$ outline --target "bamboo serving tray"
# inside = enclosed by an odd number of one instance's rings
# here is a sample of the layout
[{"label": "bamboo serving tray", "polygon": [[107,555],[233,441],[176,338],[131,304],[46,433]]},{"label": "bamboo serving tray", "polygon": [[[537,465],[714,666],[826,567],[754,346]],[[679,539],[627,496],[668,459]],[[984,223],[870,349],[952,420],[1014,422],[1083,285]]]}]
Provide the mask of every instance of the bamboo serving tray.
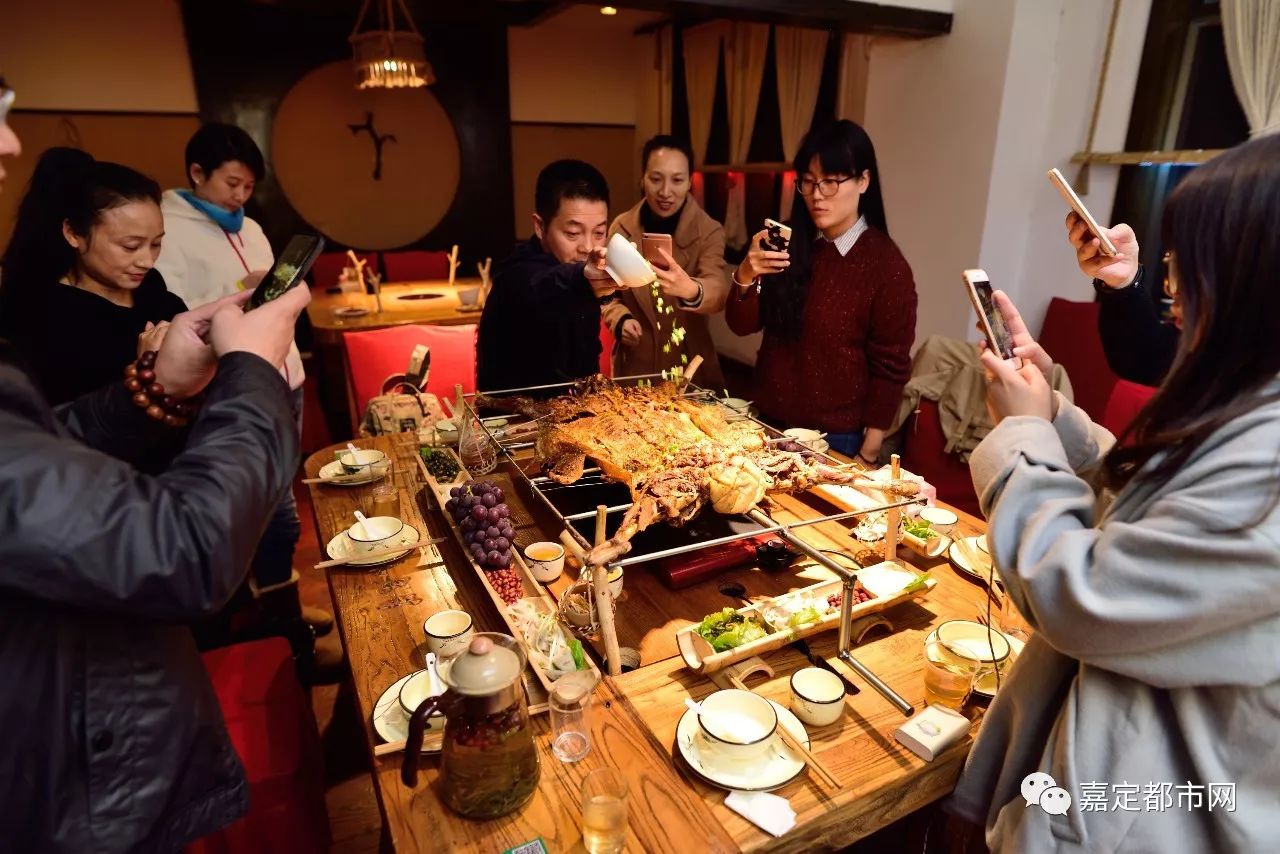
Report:
[{"label": "bamboo serving tray", "polygon": [[[794,629],[784,627],[756,640],[726,651],[706,654],[707,641],[697,634],[697,624],[691,625],[676,632],[677,646],[686,665],[697,673],[710,674],[751,657],[780,649],[795,641],[838,628],[841,614],[836,610],[816,622]],[[888,566],[911,573],[917,578],[926,577],[925,587],[882,597],[877,597],[855,605],[851,608],[853,620],[888,609],[903,602],[925,596],[938,582],[924,573],[895,561],[887,561],[875,566]],[[798,596],[807,593],[819,600],[844,589],[841,579],[830,579],[819,583],[787,593],[785,597]],[[755,616],[766,627],[772,628],[765,616],[765,610],[776,600],[766,599],[738,609],[736,613]]]},{"label": "bamboo serving tray", "polygon": [[[510,633],[529,649],[530,645],[507,614],[508,605],[489,584],[484,570],[472,557],[463,537],[463,532],[445,508],[450,489],[473,479],[452,447],[436,448],[451,455],[459,467],[459,474],[451,481],[442,484],[432,476],[420,454],[415,454],[419,467],[438,505],[441,514],[461,548],[467,563],[490,598]],[[530,602],[539,613],[557,613],[557,605],[545,591],[544,587],[534,578],[518,547],[512,543],[512,568],[520,579],[524,593],[521,601]],[[554,682],[530,659],[529,668],[550,695]],[[588,667],[598,682],[601,678],[600,671],[590,655],[585,655]],[[510,481],[508,476],[495,472],[486,475],[484,479],[503,481]],[[513,493],[514,484],[509,482],[502,485],[504,493]]]}]

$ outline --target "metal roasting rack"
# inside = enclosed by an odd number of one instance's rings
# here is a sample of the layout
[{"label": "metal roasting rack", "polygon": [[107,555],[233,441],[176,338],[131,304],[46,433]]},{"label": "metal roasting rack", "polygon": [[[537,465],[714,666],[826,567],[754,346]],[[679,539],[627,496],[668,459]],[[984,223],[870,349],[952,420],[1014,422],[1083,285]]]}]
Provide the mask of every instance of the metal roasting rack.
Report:
[{"label": "metal roasting rack", "polygon": [[[841,579],[843,588],[838,641],[838,657],[904,715],[913,715],[914,707],[857,660],[852,651],[852,610],[857,572],[839,563],[798,537],[794,532],[798,529],[828,522],[837,522],[926,503],[922,496],[883,504],[864,509],[839,512],[788,523],[780,523],[758,506],[739,516],[724,518],[745,528],[725,535],[701,538],[682,545],[630,554],[611,564],[608,568],[633,566],[773,533]],[[530,476],[512,454],[535,445],[532,441],[504,442],[504,437],[511,427],[495,429],[475,410],[475,395],[465,395],[463,401],[467,416],[474,417],[532,494],[539,499],[586,552],[594,546],[574,524],[596,518],[596,511],[567,512],[554,500],[575,490],[614,483],[605,478],[598,467],[587,467],[579,480],[571,484],[559,484],[544,476]],[[578,383],[568,382],[483,393],[488,397],[527,396],[534,392],[551,397],[556,391],[570,392]],[[689,382],[682,396],[688,399],[720,400],[712,391]],[[779,430],[743,411],[740,416],[759,425],[772,440],[787,439]],[[661,381],[659,373],[614,378],[613,383],[635,385],[643,381]],[[848,465],[826,453],[813,451],[812,455],[834,467]],[[606,506],[607,515],[623,513],[632,505],[628,502]]]}]

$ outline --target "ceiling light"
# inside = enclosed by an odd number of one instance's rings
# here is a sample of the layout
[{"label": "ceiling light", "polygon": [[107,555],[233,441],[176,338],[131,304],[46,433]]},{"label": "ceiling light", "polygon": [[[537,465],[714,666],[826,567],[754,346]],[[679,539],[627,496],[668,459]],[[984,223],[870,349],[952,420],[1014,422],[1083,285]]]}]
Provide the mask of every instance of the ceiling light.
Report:
[{"label": "ceiling light", "polygon": [[[354,28],[349,38],[352,48],[358,88],[411,88],[427,86],[436,82],[431,65],[425,57],[424,40],[417,30],[403,0],[388,0],[364,0]],[[361,29],[370,6],[375,2],[378,10],[378,27],[365,30]],[[396,29],[396,8],[399,9],[407,28]]]},{"label": "ceiling light", "polygon": [[616,15],[618,10],[612,6],[603,6],[600,10],[601,15],[611,16]]}]

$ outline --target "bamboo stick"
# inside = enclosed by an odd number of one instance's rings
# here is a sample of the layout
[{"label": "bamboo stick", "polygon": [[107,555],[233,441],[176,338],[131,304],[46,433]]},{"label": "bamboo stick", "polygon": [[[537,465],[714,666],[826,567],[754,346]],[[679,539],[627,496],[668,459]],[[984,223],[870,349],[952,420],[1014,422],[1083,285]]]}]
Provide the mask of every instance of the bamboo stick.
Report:
[{"label": "bamboo stick", "polygon": [[[616,676],[621,674],[621,664],[619,643],[617,639],[612,598],[610,594],[608,580],[608,570],[606,566],[592,565],[591,572],[593,593],[601,635],[604,644],[609,675]],[[603,544],[607,537],[607,505],[597,505],[596,523],[594,544],[598,546]]]},{"label": "bamboo stick", "polygon": [[[899,535],[901,516],[901,510],[896,508],[889,511],[887,517],[887,528],[884,540],[884,560],[889,561],[895,559]],[[891,467],[890,478],[894,481],[901,479],[900,455],[894,453],[891,458]]]}]

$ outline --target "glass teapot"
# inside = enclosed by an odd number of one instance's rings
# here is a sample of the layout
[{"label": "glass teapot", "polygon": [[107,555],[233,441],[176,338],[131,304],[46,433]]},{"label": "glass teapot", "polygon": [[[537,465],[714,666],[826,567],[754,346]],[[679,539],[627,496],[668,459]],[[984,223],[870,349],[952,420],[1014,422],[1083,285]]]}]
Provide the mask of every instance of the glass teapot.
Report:
[{"label": "glass teapot", "polygon": [[415,787],[421,746],[428,717],[440,711],[446,715],[441,766],[441,786],[445,804],[466,817],[489,818],[504,815],[522,806],[533,794],[541,771],[521,678],[527,661],[523,647],[516,639],[501,633],[476,633],[466,650],[442,665],[440,674],[447,687],[446,693],[426,699],[411,716],[402,774],[404,784]]}]

